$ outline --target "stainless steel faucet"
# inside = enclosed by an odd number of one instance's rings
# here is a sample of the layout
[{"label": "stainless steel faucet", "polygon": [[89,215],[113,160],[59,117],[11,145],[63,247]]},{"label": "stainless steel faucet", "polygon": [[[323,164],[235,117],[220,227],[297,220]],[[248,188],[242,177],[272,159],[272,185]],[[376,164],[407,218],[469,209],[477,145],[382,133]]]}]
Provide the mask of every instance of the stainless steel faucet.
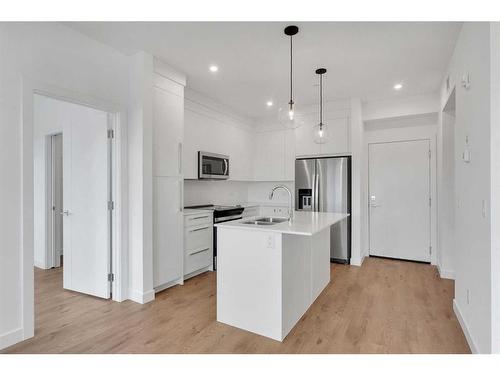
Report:
[{"label": "stainless steel faucet", "polygon": [[278,185],[273,188],[269,196],[269,199],[272,200],[274,195],[274,192],[279,189],[283,189],[284,190],[288,193],[289,197],[288,214],[288,219],[289,223],[291,223],[293,218],[292,199],[292,194],[289,188],[283,185]]}]

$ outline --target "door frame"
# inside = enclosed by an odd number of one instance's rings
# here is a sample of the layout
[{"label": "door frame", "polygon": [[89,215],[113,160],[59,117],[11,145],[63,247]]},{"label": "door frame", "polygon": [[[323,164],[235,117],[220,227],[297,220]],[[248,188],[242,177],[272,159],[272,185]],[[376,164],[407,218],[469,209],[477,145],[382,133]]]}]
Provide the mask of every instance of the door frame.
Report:
[{"label": "door frame", "polygon": [[45,219],[46,223],[45,227],[46,231],[45,264],[48,268],[59,267],[60,265],[56,257],[54,223],[55,214],[53,209],[54,201],[54,162],[55,164],[54,155],[54,146],[53,141],[54,137],[60,134],[62,138],[62,132],[55,133],[45,136],[46,149],[45,158],[45,167],[46,173],[45,180],[46,200],[45,205],[46,215]]},{"label": "door frame", "polygon": [[370,255],[371,216],[370,207],[370,180],[369,182],[370,161],[369,146],[372,144],[380,144],[401,142],[420,141],[424,140],[429,141],[429,145],[431,153],[429,160],[429,184],[430,184],[429,188],[431,201],[430,213],[430,240],[431,252],[430,261],[432,265],[437,265],[437,182],[437,166],[436,143],[436,136],[434,133],[432,136],[426,137],[418,137],[404,136],[396,137],[386,140],[377,140],[367,141],[366,145],[367,165],[366,172],[367,190],[367,194],[365,202],[367,205],[367,212],[368,216],[367,220],[368,224],[367,238],[368,242],[368,255]]},{"label": "door frame", "polygon": [[34,337],[35,316],[34,310],[34,185],[33,135],[34,131],[34,98],[35,94],[46,96],[55,99],[85,106],[107,112],[114,130],[112,153],[112,177],[113,181],[112,192],[115,204],[112,223],[112,239],[113,247],[111,251],[112,267],[114,275],[114,281],[111,289],[113,301],[122,302],[127,297],[127,287],[126,283],[128,263],[125,257],[124,244],[122,240],[123,196],[122,190],[124,170],[125,165],[122,159],[123,136],[126,129],[123,121],[126,117],[126,107],[82,93],[77,93],[55,85],[21,76],[21,113],[22,129],[21,133],[22,151],[22,168],[21,181],[22,189],[21,212],[22,231],[21,236],[22,316],[22,340]]}]

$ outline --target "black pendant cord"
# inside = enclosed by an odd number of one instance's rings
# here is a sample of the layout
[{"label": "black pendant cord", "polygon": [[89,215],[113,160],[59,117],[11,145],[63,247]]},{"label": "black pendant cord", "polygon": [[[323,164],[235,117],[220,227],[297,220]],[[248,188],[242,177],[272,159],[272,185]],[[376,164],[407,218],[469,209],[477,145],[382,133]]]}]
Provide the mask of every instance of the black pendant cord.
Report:
[{"label": "black pendant cord", "polygon": [[290,110],[291,110],[294,103],[293,102],[293,36],[290,36],[290,100],[289,102],[290,106]]},{"label": "black pendant cord", "polygon": [[323,89],[322,84],[323,76],[324,75],[320,74],[320,131],[322,128],[323,124],[322,119],[323,121]]}]

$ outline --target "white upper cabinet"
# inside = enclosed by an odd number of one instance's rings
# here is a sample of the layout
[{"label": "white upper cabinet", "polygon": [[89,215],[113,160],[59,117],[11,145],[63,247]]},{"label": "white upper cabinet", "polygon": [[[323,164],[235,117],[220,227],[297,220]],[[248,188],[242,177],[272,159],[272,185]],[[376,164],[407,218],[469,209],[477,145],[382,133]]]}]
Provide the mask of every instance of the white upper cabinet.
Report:
[{"label": "white upper cabinet", "polygon": [[175,86],[180,86],[173,82],[171,84],[167,79],[162,80],[160,76],[156,81],[153,90],[153,176],[180,176],[182,173],[182,154],[184,127],[184,99],[181,91]]},{"label": "white upper cabinet", "polygon": [[296,157],[307,156],[350,154],[350,122],[348,116],[342,116],[342,111],[337,111],[325,116],[324,124],[326,124],[329,135],[329,141],[324,144],[315,144],[313,138],[313,128],[317,123],[317,118],[308,114],[304,124],[295,130]]},{"label": "white upper cabinet", "polygon": [[254,171],[254,179],[257,181],[290,181],[294,179],[295,143],[295,139],[293,130],[274,130],[256,133],[255,140]]},{"label": "white upper cabinet", "polygon": [[295,130],[295,148],[297,157],[302,156],[312,156],[319,155],[321,152],[320,145],[313,142],[312,124],[306,123],[301,126]]},{"label": "white upper cabinet", "polygon": [[285,155],[284,135],[283,131],[267,131],[256,134],[254,175],[256,181],[275,181],[284,179],[285,171],[284,155]]},{"label": "white upper cabinet", "polygon": [[329,132],[330,132],[329,142],[324,144],[320,145],[320,154],[346,154],[350,153],[350,122],[348,118],[337,118],[335,119],[326,119]]}]

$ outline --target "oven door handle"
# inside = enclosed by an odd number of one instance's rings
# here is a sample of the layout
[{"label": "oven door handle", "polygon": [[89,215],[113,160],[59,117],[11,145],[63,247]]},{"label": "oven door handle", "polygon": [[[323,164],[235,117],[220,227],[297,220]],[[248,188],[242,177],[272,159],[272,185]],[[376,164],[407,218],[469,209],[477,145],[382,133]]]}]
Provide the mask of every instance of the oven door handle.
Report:
[{"label": "oven door handle", "polygon": [[224,159],[224,170],[223,175],[226,176],[228,175],[228,160],[226,159]]},{"label": "oven door handle", "polygon": [[220,223],[228,221],[237,220],[242,219],[242,215],[232,215],[234,216],[229,216],[218,218],[213,221],[216,223]]}]

